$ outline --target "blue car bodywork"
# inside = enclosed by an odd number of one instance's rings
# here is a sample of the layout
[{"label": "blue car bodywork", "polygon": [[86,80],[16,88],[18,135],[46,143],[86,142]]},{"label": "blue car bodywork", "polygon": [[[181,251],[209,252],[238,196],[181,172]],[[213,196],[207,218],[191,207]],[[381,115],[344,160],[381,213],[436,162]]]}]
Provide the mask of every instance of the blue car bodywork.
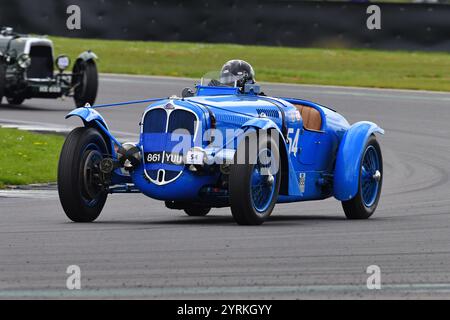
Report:
[{"label": "blue car bodywork", "polygon": [[[213,166],[204,171],[194,170],[186,163],[169,160],[170,153],[179,139],[188,139],[191,147],[203,151],[206,157],[213,159],[217,157],[232,158],[241,137],[253,131],[262,130],[271,130],[278,133],[281,142],[280,149],[282,174],[281,185],[277,202],[281,203],[323,199],[334,196],[337,200],[345,201],[354,197],[358,191],[361,163],[366,144],[369,138],[376,133],[384,133],[380,127],[373,123],[364,121],[350,125],[344,117],[331,109],[313,102],[301,99],[268,97],[247,89],[243,94],[238,88],[197,86],[196,94],[192,97],[145,100],[152,103],[145,109],[141,122],[140,139],[136,144],[142,155],[142,161],[129,172],[116,168],[112,174],[111,193],[126,192],[141,192],[148,196],[159,200],[193,202],[205,204],[211,207],[227,206],[228,191],[221,184],[222,172]],[[111,157],[117,158],[117,150],[122,144],[111,134],[105,120],[95,109],[102,107],[122,105],[121,104],[89,106],[73,110],[67,117],[77,116],[81,118],[86,126],[95,127],[101,132],[109,145]],[[233,143],[212,146],[211,141],[205,141],[204,132],[213,127],[225,136],[228,130],[242,130]],[[301,111],[303,107],[320,116],[319,126],[313,129],[306,127]],[[174,130],[181,127],[189,131],[185,136],[177,134]],[[133,101],[122,104],[141,103],[146,101]]]}]

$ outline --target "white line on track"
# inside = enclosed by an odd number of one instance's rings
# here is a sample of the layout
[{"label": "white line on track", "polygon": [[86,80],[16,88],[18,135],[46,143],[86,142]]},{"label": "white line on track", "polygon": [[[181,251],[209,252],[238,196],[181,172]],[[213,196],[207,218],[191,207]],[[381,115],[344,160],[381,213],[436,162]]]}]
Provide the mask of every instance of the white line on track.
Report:
[{"label": "white line on track", "polygon": [[27,290],[0,290],[0,298],[28,298],[32,297],[51,298],[72,298],[86,297],[90,298],[103,297],[142,297],[157,296],[162,297],[166,295],[184,295],[239,294],[280,294],[284,293],[293,294],[308,294],[319,293],[326,295],[330,293],[342,293],[357,294],[362,292],[383,293],[389,292],[394,294],[417,293],[433,293],[450,294],[450,284],[446,283],[418,283],[414,284],[398,284],[382,285],[381,290],[369,290],[363,285],[317,285],[295,286],[245,286],[215,287],[174,287],[136,288],[116,288],[94,289],[72,290],[45,289]]},{"label": "white line on track", "polygon": [[54,199],[58,197],[56,190],[33,190],[11,189],[1,189],[0,192],[0,198],[11,198],[44,199]]},{"label": "white line on track", "polygon": [[[75,127],[57,125],[52,123],[35,122],[29,121],[24,121],[9,119],[0,119],[0,127],[5,128],[13,128],[21,130],[29,131],[44,132],[60,133],[65,135],[69,133]],[[113,130],[112,133],[120,140],[124,141],[133,140],[137,140],[139,136],[138,134],[127,132]]]}]

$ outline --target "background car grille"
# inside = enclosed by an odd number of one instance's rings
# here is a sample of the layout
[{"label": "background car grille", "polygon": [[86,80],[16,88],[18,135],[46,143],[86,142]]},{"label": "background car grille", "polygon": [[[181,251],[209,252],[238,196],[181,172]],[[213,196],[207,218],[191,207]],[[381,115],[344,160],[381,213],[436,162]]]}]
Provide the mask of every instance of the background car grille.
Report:
[{"label": "background car grille", "polygon": [[52,48],[48,46],[43,46],[33,45],[30,50],[31,64],[27,71],[27,78],[37,78],[41,79],[44,78],[49,78],[53,77],[53,61]]}]

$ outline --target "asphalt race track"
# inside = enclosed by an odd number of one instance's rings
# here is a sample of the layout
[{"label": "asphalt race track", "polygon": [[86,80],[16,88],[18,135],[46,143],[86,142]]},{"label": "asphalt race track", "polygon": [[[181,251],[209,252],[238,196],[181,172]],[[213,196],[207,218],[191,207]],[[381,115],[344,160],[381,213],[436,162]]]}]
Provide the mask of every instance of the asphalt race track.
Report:
[{"label": "asphalt race track", "polygon": [[[235,224],[228,209],[217,209],[205,218],[186,217],[182,212],[165,209],[164,204],[139,195],[111,195],[98,221],[91,224],[70,223],[62,211],[54,187],[19,191],[0,191],[0,298],[201,298],[301,298],[450,298],[450,93],[433,93],[396,90],[377,90],[331,87],[264,84],[263,89],[269,95],[292,96],[310,99],[332,107],[347,117],[348,121],[368,120],[376,122],[386,130],[386,135],[380,138],[384,158],[385,176],[380,205],[373,218],[365,221],[347,221],[339,202],[331,198],[326,201],[278,205],[269,221],[259,227],[242,227]],[[109,76],[102,76],[98,103],[104,103],[180,94],[183,87],[193,85],[192,80],[184,79]],[[0,122],[52,128],[74,127],[80,124],[76,119],[64,120],[64,115],[72,108],[72,101],[30,100],[21,106],[0,105]],[[145,105],[101,110],[113,131],[124,137],[137,138],[139,120]],[[66,270],[69,265],[80,265],[82,290],[66,290]],[[381,269],[381,290],[369,290],[366,286],[368,265],[378,265]]]}]

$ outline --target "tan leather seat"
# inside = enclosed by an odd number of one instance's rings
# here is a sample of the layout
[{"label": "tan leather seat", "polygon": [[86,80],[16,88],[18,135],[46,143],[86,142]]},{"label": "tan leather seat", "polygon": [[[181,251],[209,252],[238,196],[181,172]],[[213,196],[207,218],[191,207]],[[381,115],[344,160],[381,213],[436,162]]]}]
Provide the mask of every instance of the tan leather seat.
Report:
[{"label": "tan leather seat", "polygon": [[302,119],[303,119],[303,125],[305,129],[315,131],[319,131],[321,130],[322,122],[321,116],[319,111],[312,107],[296,104],[293,105],[300,111]]}]

